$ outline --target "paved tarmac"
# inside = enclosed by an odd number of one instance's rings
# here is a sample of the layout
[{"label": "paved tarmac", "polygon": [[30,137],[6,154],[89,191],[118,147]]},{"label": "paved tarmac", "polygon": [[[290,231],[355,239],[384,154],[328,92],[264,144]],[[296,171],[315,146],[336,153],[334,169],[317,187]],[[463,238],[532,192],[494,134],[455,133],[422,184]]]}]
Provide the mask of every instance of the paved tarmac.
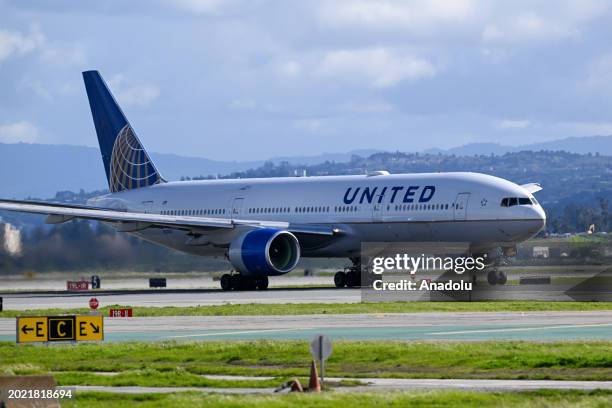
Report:
[{"label": "paved tarmac", "polygon": [[463,301],[492,299],[497,300],[588,301],[612,301],[612,288],[603,287],[600,292],[584,291],[569,291],[571,285],[508,285],[495,287],[485,286],[471,292],[433,292],[423,291],[407,292],[399,296],[393,293],[365,293],[361,289],[353,288],[316,287],[272,288],[262,291],[234,291],[226,292],[219,289],[147,289],[101,290],[81,292],[56,291],[0,292],[0,296],[4,298],[4,310],[14,310],[88,307],[88,299],[96,296],[101,306],[108,305],[151,306],[155,307],[172,306],[187,306],[258,303],[264,304],[313,303],[355,303],[363,300],[368,301],[395,300],[412,301],[423,300],[446,301],[459,300]]},{"label": "paved tarmac", "polygon": [[[581,390],[585,391],[599,389],[612,389],[612,381],[564,381],[542,380],[499,380],[477,379],[389,379],[365,378],[360,380],[368,385],[335,388],[334,392],[352,392],[397,391],[424,390],[438,389],[472,391],[503,392],[538,390],[543,389],[568,390]],[[172,387],[151,387],[129,386],[118,387],[110,386],[71,386],[59,388],[73,389],[78,392],[89,391],[135,394],[146,393],[166,393],[192,391],[212,393],[254,394],[269,393],[275,393],[275,388],[236,388]],[[342,378],[329,378],[330,381],[340,381]]]},{"label": "paved tarmac", "polygon": [[[434,313],[316,315],[272,316],[185,316],[118,318],[105,318],[105,342],[138,341],[164,341],[282,339],[309,339],[316,334],[323,333],[335,339],[366,340],[454,340],[458,341],[497,340],[527,340],[546,341],[580,339],[584,340],[595,339],[607,340],[612,339],[612,310],[591,312],[531,312],[527,313],[505,312],[461,313],[448,312]],[[15,319],[3,318],[0,322],[0,341],[15,341]]]},{"label": "paved tarmac", "polygon": [[101,306],[117,304],[135,306],[188,306],[257,303],[272,303],[276,304],[301,303],[353,303],[361,301],[361,293],[359,289],[348,289],[338,290],[334,288],[292,288],[288,289],[270,289],[263,291],[237,291],[225,292],[219,289],[179,289],[153,290],[91,291],[86,293],[70,292],[37,292],[15,293],[8,292],[0,294],[4,299],[4,310],[44,309],[49,308],[67,308],[88,307],[88,301],[93,295],[97,298]]}]

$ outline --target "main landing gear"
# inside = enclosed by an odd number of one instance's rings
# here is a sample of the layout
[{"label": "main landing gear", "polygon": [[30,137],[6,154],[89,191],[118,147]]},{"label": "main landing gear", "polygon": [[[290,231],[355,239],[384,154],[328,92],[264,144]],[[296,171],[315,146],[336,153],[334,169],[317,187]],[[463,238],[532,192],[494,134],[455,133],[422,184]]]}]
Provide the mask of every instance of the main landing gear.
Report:
[{"label": "main landing gear", "polygon": [[361,266],[359,262],[353,261],[353,265],[344,269],[344,271],[339,271],[335,274],[334,279],[334,283],[337,288],[350,287],[356,287],[361,286]]},{"label": "main landing gear", "polygon": [[226,291],[235,290],[264,290],[268,288],[269,281],[267,276],[243,276],[239,274],[223,274],[220,281],[222,290]]},{"label": "main landing gear", "polygon": [[[479,275],[483,276],[486,271],[487,281],[489,285],[505,285],[507,282],[507,273],[497,268],[501,266],[506,265],[508,256],[498,248],[483,254],[481,253],[472,254],[473,257],[481,257],[485,259],[485,267]],[[474,283],[476,282],[476,272],[472,271],[473,275]],[[505,252],[511,253],[509,250]],[[516,255],[516,251],[512,254]]]}]

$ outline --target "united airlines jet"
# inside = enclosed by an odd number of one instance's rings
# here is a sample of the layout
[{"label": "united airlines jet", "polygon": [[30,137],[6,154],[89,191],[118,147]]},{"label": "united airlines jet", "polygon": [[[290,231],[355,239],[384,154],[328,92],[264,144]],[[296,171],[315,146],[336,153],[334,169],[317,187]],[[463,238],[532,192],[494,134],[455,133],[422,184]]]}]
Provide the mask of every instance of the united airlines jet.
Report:
[{"label": "united airlines jet", "polygon": [[[83,76],[109,187],[109,193],[89,200],[85,206],[32,201],[0,200],[0,209],[48,215],[45,221],[52,224],[63,223],[78,218],[100,221],[149,241],[191,254],[206,256],[225,256],[233,268],[232,273],[222,275],[221,289],[267,289],[269,276],[285,274],[295,268],[301,257],[340,257],[349,259],[353,264],[333,277],[337,287],[360,285],[360,251],[362,242],[468,242],[470,254],[483,254],[500,250],[507,255],[515,253],[517,244],[537,234],[545,225],[545,213],[532,194],[541,189],[537,183],[519,185],[497,177],[475,173],[390,174],[384,170],[353,176],[298,177],[167,182],[159,172],[100,75],[97,71],[86,71]],[[505,283],[506,277],[498,272],[489,272],[489,283]]]}]

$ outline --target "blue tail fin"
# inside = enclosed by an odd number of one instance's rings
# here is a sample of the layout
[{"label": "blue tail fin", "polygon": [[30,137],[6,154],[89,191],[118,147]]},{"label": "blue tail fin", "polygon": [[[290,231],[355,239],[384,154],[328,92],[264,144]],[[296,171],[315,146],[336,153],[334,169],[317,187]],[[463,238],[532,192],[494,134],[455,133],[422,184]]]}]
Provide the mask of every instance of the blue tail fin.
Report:
[{"label": "blue tail fin", "polygon": [[163,181],[163,180],[108,88],[105,82],[97,71],[85,71],[83,75],[85,85],[102,156],[103,162],[111,192],[116,192],[154,185]]}]

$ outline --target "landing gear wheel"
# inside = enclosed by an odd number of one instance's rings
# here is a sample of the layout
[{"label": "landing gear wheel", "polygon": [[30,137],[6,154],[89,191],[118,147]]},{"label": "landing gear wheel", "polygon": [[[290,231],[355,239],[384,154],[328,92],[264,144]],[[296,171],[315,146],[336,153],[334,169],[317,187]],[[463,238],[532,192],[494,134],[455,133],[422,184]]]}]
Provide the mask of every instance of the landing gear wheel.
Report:
[{"label": "landing gear wheel", "polygon": [[269,284],[269,280],[267,276],[261,276],[263,277],[258,277],[256,280],[256,285],[257,289],[261,290],[265,290],[267,289]]},{"label": "landing gear wheel", "polygon": [[358,273],[354,271],[351,271],[346,274],[346,286],[349,287],[353,287],[360,286],[360,277]]},{"label": "landing gear wheel", "polygon": [[225,291],[229,291],[232,289],[233,285],[233,281],[232,276],[228,274],[224,274],[221,278],[220,282],[222,290]]},{"label": "landing gear wheel", "polygon": [[247,277],[249,278],[244,278],[245,280],[245,289],[248,290],[256,290],[257,288],[257,279],[253,277]]},{"label": "landing gear wheel", "polygon": [[499,271],[498,270],[496,280],[497,278],[497,284],[501,285],[505,285],[507,281],[507,277],[506,273],[502,271]]},{"label": "landing gear wheel", "polygon": [[498,283],[497,272],[496,270],[490,270],[487,275],[487,280],[490,285],[495,285]]},{"label": "landing gear wheel", "polygon": [[342,271],[338,271],[334,276],[334,283],[337,288],[344,288],[347,282],[347,275],[346,273]]}]

